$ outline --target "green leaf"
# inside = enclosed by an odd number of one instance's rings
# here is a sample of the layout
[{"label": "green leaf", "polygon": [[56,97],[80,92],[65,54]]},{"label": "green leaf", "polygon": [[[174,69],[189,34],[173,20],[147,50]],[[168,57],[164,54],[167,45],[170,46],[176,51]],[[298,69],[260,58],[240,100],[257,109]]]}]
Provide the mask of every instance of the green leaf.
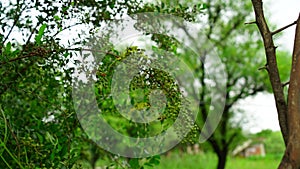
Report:
[{"label": "green leaf", "polygon": [[44,32],[47,26],[46,24],[43,24],[40,28],[38,32],[38,35],[36,35],[35,40],[38,46],[39,45],[41,44],[41,39],[44,34]]},{"label": "green leaf", "polygon": [[51,155],[50,156],[50,160],[53,161],[55,157],[55,149],[53,149]]},{"label": "green leaf", "polygon": [[43,144],[44,138],[41,134],[40,134],[37,132],[36,134],[41,144],[42,142]]},{"label": "green leaf", "polygon": [[201,9],[204,10],[202,9],[207,9],[207,4],[205,3],[203,3]]},{"label": "green leaf", "polygon": [[154,167],[155,165],[159,165],[160,161],[160,156],[158,155],[155,156],[147,158],[148,160],[149,161],[144,164],[147,166]]},{"label": "green leaf", "polygon": [[139,162],[137,158],[133,158],[135,159],[131,159],[129,162],[129,163],[132,169],[133,168],[134,169],[138,169],[139,167]]},{"label": "green leaf", "polygon": [[149,163],[151,163],[155,165],[159,165],[160,161],[160,156],[156,155],[158,156],[154,156],[154,157],[150,159]]},{"label": "green leaf", "polygon": [[9,41],[6,46],[6,51],[9,52],[11,51],[11,43]]},{"label": "green leaf", "polygon": [[55,15],[54,18],[56,21],[60,21],[61,20],[59,16]]}]

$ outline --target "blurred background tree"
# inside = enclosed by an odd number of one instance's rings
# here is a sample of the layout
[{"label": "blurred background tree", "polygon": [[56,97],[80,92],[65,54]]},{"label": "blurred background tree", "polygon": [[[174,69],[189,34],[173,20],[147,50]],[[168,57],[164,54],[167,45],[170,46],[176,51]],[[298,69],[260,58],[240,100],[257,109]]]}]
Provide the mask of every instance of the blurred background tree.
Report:
[{"label": "blurred background tree", "polygon": [[[267,74],[257,70],[264,65],[266,61],[262,58],[256,57],[265,54],[261,47],[262,43],[255,27],[249,27],[244,25],[247,21],[251,20],[252,8],[251,2],[221,1],[212,1],[203,1],[204,5],[197,4],[193,7],[200,7],[206,8],[199,14],[198,12],[186,14],[182,12],[194,3],[190,1],[168,3],[159,2],[155,5],[149,5],[141,11],[153,12],[172,13],[172,8],[176,11],[175,15],[183,17],[185,20],[200,23],[202,32],[213,45],[226,68],[227,78],[226,102],[222,118],[217,129],[208,140],[207,143],[218,156],[218,164],[217,168],[221,169],[225,167],[227,155],[243,138],[242,129],[237,123],[233,121],[236,111],[233,107],[238,101],[263,91],[271,91],[270,85],[267,79]],[[209,58],[204,54],[208,52],[203,51],[197,55],[187,54],[180,57],[185,59],[186,63],[193,69],[197,80],[201,85],[193,88],[200,91],[199,116],[197,125],[200,133],[203,125],[210,111],[211,99],[209,91],[210,84],[206,82],[209,78],[205,68],[206,62]],[[153,39],[159,44],[160,48],[165,50],[174,51],[171,44],[174,44],[174,40],[166,40],[166,37],[153,35]],[[282,67],[282,75],[287,80],[286,68]],[[277,59],[284,60],[288,55],[283,54]],[[195,37],[194,43],[202,42],[202,40]]]}]

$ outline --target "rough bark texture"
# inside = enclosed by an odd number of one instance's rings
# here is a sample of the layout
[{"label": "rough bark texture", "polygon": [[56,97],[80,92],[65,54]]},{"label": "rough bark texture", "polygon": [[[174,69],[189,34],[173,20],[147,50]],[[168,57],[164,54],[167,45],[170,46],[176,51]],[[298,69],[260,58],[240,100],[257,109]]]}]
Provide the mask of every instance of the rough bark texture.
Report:
[{"label": "rough bark texture", "polygon": [[300,14],[297,21],[298,22],[294,22],[297,24],[293,51],[292,64],[289,87],[288,96],[288,103],[286,103],[284,97],[283,92],[283,88],[279,76],[276,60],[276,53],[273,41],[272,35],[281,31],[294,24],[291,24],[277,31],[273,32],[270,31],[266,23],[263,12],[262,4],[262,0],[252,0],[253,5],[256,17],[256,23],[259,29],[263,39],[266,53],[267,61],[267,68],[269,75],[275,98],[281,130],[285,141],[286,146],[286,150],[283,158],[280,164],[279,169],[300,169],[300,103]]},{"label": "rough bark texture", "polygon": [[287,115],[288,107],[287,109],[287,104],[285,100],[283,89],[283,86],[280,79],[277,63],[276,58],[276,48],[273,41],[272,34],[265,20],[264,13],[263,14],[262,0],[252,0],[253,5],[256,18],[256,23],[263,39],[265,50],[267,60],[266,69],[267,69],[270,80],[274,94],[278,116],[280,126],[283,137],[286,145],[287,145],[288,139],[288,134]]},{"label": "rough bark texture", "polygon": [[288,119],[289,137],[288,141],[287,148],[282,161],[279,167],[279,168],[286,169],[284,168],[299,169],[300,167],[300,112],[300,14],[297,22],[296,33],[295,37],[293,54],[292,61],[292,66],[290,78],[290,82],[288,94]]}]

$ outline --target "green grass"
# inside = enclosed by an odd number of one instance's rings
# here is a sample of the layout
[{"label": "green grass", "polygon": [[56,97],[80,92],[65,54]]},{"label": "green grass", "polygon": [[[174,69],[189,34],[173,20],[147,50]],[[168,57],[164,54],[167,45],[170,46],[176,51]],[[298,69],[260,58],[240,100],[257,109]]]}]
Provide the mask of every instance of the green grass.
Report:
[{"label": "green grass", "polygon": [[[184,153],[180,153],[177,151],[171,151],[171,155],[167,156],[161,155],[160,165],[152,167],[145,166],[145,169],[216,169],[217,163],[217,159],[216,155],[211,152],[195,155]],[[226,165],[226,169],[273,169],[277,168],[281,160],[281,155],[271,155],[269,154],[265,157],[252,157],[248,158],[234,157],[228,157]],[[109,166],[110,163],[107,160],[103,159],[98,161],[98,166]],[[90,167],[85,167],[88,168]]]},{"label": "green grass", "polygon": [[[174,152],[169,156],[167,157],[162,155],[160,165],[153,167],[156,169],[215,169],[217,164],[217,158],[213,153],[209,153],[196,155],[183,154],[181,155],[178,153]],[[229,157],[226,165],[226,169],[272,169],[277,168],[281,159],[281,156],[269,155],[265,156],[267,157],[263,157],[241,158],[237,158]],[[146,169],[151,169],[147,167],[146,167]]]},{"label": "green grass", "polygon": [[[212,168],[212,169],[216,168],[216,163],[214,162],[218,159],[211,153],[207,154],[198,155],[180,154],[176,152],[175,152],[170,155],[171,156],[165,157],[167,156],[161,156],[161,160],[159,165],[154,167],[156,169],[208,169]],[[151,168],[147,168],[145,169],[149,169]]]},{"label": "green grass", "polygon": [[277,168],[281,160],[281,156],[272,155],[268,155],[265,157],[260,157],[242,158],[230,158],[228,159],[226,168],[229,169],[273,169]]}]

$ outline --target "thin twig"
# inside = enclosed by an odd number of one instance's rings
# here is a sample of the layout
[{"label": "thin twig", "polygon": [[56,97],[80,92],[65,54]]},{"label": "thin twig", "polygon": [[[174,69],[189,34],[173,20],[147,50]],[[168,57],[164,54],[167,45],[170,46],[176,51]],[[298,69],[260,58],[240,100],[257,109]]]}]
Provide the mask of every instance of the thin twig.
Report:
[{"label": "thin twig", "polygon": [[268,66],[266,64],[265,66],[258,68],[258,70],[268,70]]},{"label": "thin twig", "polygon": [[[14,20],[14,22],[7,35],[4,39],[2,43],[4,44],[12,32],[12,31],[19,20],[19,19],[23,12],[26,8],[23,9],[19,11],[21,13],[17,14],[15,15],[17,15]],[[20,8],[19,1],[17,1],[17,5],[16,14]]]},{"label": "thin twig", "polygon": [[9,169],[13,169],[12,168],[10,165],[1,154],[0,156],[1,158]]},{"label": "thin twig", "polygon": [[282,87],[286,87],[284,86],[289,85],[290,82],[289,81],[287,82],[282,84]]},{"label": "thin twig", "polygon": [[113,154],[109,154],[110,158],[118,164],[119,166],[120,167],[124,169],[126,168],[116,159],[111,155]]},{"label": "thin twig", "polygon": [[115,53],[105,51],[92,49],[80,48],[69,48],[64,50],[69,51],[84,51],[97,52],[111,55],[117,58],[120,58],[121,56],[114,54]]},{"label": "thin twig", "polygon": [[15,134],[10,125],[10,123],[7,123],[7,125],[12,135],[16,142],[19,152],[20,152],[20,144],[18,139]]},{"label": "thin twig", "polygon": [[10,62],[12,62],[26,58],[31,57],[31,55],[23,55],[23,56],[11,59],[10,60],[5,62],[1,62],[0,65],[4,65]]},{"label": "thin twig", "polygon": [[57,35],[65,30],[78,25],[83,24],[81,23],[76,23],[72,25],[70,25],[64,28],[60,31],[58,31],[51,37],[56,37]]},{"label": "thin twig", "polygon": [[[8,63],[20,60],[31,57],[40,55],[40,53],[38,52],[34,52],[34,51],[30,53],[19,57],[14,58],[4,62],[0,62],[0,66],[3,65],[7,64]],[[54,51],[45,51],[48,53],[52,53]],[[42,55],[41,57],[43,57]]]},{"label": "thin twig", "polygon": [[37,28],[41,23],[42,22],[38,22],[36,26],[35,25],[35,29],[34,27],[32,31],[31,32],[31,33],[28,38],[25,44],[25,45],[29,44],[30,40]]},{"label": "thin twig", "polygon": [[1,142],[2,146],[13,160],[18,164],[21,169],[25,169],[20,162],[14,155],[7,147],[4,143],[5,142],[2,142],[1,138],[0,140],[0,144]]},{"label": "thin twig", "polygon": [[292,23],[279,29],[270,33],[273,35],[274,35],[292,26],[296,24],[297,22],[297,20]]},{"label": "thin twig", "polygon": [[0,104],[0,110],[4,120],[5,125],[4,128],[4,136],[3,140],[5,141],[3,141],[6,145],[7,139],[7,120],[5,116],[4,112]]},{"label": "thin twig", "polygon": [[245,25],[252,24],[256,24],[256,21],[251,21],[253,22],[248,22],[244,23]]}]

